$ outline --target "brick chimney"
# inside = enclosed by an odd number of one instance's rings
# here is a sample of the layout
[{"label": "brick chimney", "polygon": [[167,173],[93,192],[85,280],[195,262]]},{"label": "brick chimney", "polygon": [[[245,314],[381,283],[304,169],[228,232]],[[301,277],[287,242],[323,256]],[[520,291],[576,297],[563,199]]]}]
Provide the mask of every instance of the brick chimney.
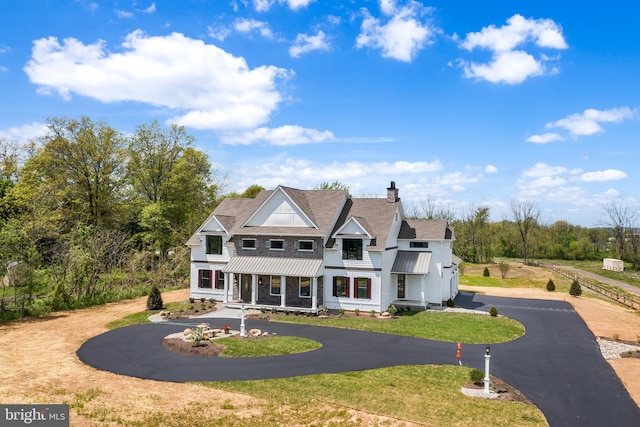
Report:
[{"label": "brick chimney", "polygon": [[397,187],[396,189],[395,181],[391,181],[390,184],[389,188],[387,188],[387,202],[392,203],[394,203],[399,202],[398,191]]}]

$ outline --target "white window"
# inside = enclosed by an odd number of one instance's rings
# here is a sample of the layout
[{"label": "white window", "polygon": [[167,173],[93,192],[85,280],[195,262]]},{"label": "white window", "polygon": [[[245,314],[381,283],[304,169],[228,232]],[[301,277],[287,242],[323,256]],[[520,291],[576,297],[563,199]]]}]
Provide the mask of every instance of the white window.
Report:
[{"label": "white window", "polygon": [[269,242],[269,246],[270,250],[274,250],[283,251],[284,249],[284,240],[280,239],[271,239]]},{"label": "white window", "polygon": [[299,286],[299,296],[303,298],[310,298],[311,296],[311,278],[309,277],[300,277]]},{"label": "white window", "polygon": [[313,251],[313,246],[314,242],[311,240],[299,240],[298,243],[298,251],[302,251],[300,252],[306,251],[310,252]]},{"label": "white window", "polygon": [[252,239],[248,238],[250,239],[242,239],[242,248],[245,249],[256,249],[257,245],[256,239]]}]

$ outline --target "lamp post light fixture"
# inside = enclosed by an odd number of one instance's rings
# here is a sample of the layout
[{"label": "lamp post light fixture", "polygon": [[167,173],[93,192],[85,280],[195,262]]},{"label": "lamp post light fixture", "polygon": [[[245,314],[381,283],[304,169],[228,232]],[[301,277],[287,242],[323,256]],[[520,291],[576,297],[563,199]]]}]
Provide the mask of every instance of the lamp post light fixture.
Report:
[{"label": "lamp post light fixture", "polygon": [[246,336],[245,325],[245,310],[244,301],[241,305],[241,315],[240,334],[238,334],[242,337],[244,337]]},{"label": "lamp post light fixture", "polygon": [[485,393],[489,394],[490,372],[490,346],[488,345],[486,346],[485,359],[485,367],[484,388],[484,393]]}]

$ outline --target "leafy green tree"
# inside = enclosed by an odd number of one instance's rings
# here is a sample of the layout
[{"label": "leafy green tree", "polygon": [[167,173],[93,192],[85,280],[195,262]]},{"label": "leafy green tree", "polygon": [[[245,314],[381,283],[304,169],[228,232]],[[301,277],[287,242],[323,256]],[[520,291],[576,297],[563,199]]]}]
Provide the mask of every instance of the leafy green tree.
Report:
[{"label": "leafy green tree", "polygon": [[162,309],[163,305],[163,301],[161,295],[161,294],[158,288],[154,286],[151,291],[148,297],[147,302],[147,309],[150,310],[157,310]]},{"label": "leafy green tree", "polygon": [[582,290],[580,285],[577,280],[574,280],[571,285],[569,291],[570,295],[575,296],[579,296],[582,294]]},{"label": "leafy green tree", "polygon": [[347,185],[336,180],[336,181],[331,182],[325,181],[319,184],[315,189],[322,190],[345,190],[349,191],[350,187]]},{"label": "leafy green tree", "polygon": [[69,220],[75,220],[87,224],[110,224],[117,220],[121,203],[122,177],[125,154],[122,136],[112,128],[102,122],[95,122],[86,116],[78,119],[62,118],[51,118],[47,120],[48,133],[42,138],[43,145],[29,161],[26,167],[30,174],[28,185],[39,187],[54,197],[57,202],[53,208]]}]

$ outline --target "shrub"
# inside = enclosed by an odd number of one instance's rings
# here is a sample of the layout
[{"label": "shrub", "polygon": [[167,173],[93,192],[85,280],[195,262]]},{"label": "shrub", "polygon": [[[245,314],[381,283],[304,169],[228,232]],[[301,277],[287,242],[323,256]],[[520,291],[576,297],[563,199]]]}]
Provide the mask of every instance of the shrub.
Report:
[{"label": "shrub", "polygon": [[483,272],[483,276],[486,277],[490,277],[490,273],[488,267],[485,266]]},{"label": "shrub", "polygon": [[192,346],[195,347],[199,346],[200,344],[204,339],[204,332],[202,328],[200,327],[194,327],[192,331],[192,335],[190,339],[192,343]]},{"label": "shrub", "polygon": [[546,285],[546,286],[547,291],[551,291],[549,292],[555,291],[555,285],[552,279],[549,279],[549,280]]},{"label": "shrub", "polygon": [[392,316],[395,315],[398,311],[398,310],[393,304],[388,307],[387,311],[391,317]]},{"label": "shrub", "polygon": [[339,311],[340,316],[343,316],[345,314],[346,310],[344,308],[340,308]]},{"label": "shrub", "polygon": [[356,316],[359,316],[360,315],[360,311],[359,309],[355,309],[354,312]]},{"label": "shrub", "polygon": [[376,311],[372,309],[370,312],[370,317],[375,317],[376,315]]},{"label": "shrub", "polygon": [[205,297],[200,297],[200,302],[203,303],[205,302]]},{"label": "shrub", "polygon": [[455,306],[455,303],[453,299],[449,298],[446,302],[446,306],[452,308],[456,307]]},{"label": "shrub", "polygon": [[477,369],[472,369],[469,374],[470,375],[470,379],[473,383],[478,384],[482,384],[484,379],[484,374],[481,370]]},{"label": "shrub", "polygon": [[162,309],[163,305],[163,301],[159,290],[155,285],[151,290],[147,300],[147,310],[157,310]]},{"label": "shrub", "polygon": [[324,305],[320,305],[318,308],[318,314],[321,315],[327,315],[328,311],[328,310]]},{"label": "shrub", "polygon": [[498,315],[498,311],[495,306],[492,306],[489,312],[490,316],[495,317],[499,316]]},{"label": "shrub", "polygon": [[510,269],[510,264],[504,261],[501,261],[499,264],[499,271],[500,269],[501,277],[504,279],[506,277],[507,273]]},{"label": "shrub", "polygon": [[192,303],[192,305],[195,301],[196,300],[192,297],[189,298],[189,303]]},{"label": "shrub", "polygon": [[574,280],[571,285],[570,287],[569,294],[576,297],[581,295],[582,294],[582,290],[580,285],[577,280]]}]

